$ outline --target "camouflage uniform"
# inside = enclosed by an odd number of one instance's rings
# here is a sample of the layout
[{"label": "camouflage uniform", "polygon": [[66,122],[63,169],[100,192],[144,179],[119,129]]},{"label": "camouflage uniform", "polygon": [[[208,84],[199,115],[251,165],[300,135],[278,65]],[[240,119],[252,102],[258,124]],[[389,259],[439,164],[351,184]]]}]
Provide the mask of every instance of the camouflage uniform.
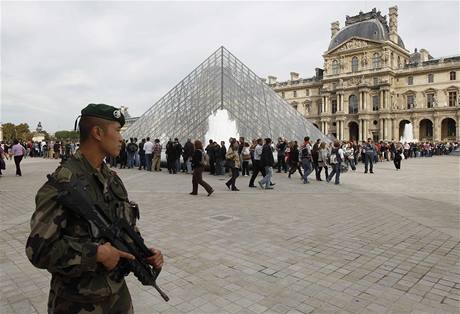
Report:
[{"label": "camouflage uniform", "polygon": [[93,238],[88,223],[68,212],[56,201],[57,189],[55,185],[61,183],[70,181],[71,176],[76,176],[83,181],[91,198],[95,200],[103,200],[108,206],[108,217],[124,217],[134,228],[138,215],[129,204],[126,190],[120,178],[103,163],[100,172],[93,167],[78,150],[74,156],[60,165],[52,175],[58,183],[47,182],[41,187],[36,196],[36,209],[31,220],[31,232],[27,242],[26,253],[32,264],[39,268],[46,269],[52,274],[48,307],[49,313],[132,313],[133,309],[130,295],[124,279],[118,280],[112,279],[113,271],[109,271],[101,264],[96,262],[97,246],[104,242],[100,239]]}]

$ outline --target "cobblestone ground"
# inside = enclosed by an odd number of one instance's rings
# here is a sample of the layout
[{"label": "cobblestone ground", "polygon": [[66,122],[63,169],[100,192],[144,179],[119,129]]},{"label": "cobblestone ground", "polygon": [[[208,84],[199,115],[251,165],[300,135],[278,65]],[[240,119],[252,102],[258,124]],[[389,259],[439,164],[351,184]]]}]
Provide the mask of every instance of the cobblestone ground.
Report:
[{"label": "cobblestone ground", "polygon": [[[248,176],[237,179],[240,192],[227,191],[222,177],[205,175],[205,179],[217,190],[209,199],[201,189],[199,196],[191,197],[191,176],[184,174],[151,173],[135,170],[119,170],[132,199],[139,202],[141,209],[140,227],[147,242],[162,249],[167,261],[157,282],[171,297],[170,303],[165,303],[152,288],[142,286],[132,275],[128,279],[136,313],[445,313],[460,313],[460,230],[459,187],[460,157],[434,157],[403,161],[402,171],[396,173],[391,162],[377,163],[374,174],[364,174],[360,165],[357,172],[342,174],[342,184],[338,186],[315,181],[308,185],[302,185],[297,173],[290,181],[285,174],[275,174],[274,180],[277,184],[272,191],[248,188]],[[15,177],[12,162],[8,161],[8,169],[0,181],[1,210],[0,243],[1,290],[0,313],[45,313],[50,276],[46,271],[36,269],[28,262],[23,248],[29,231],[29,220],[34,208],[34,195],[47,174],[57,166],[57,160],[28,160],[23,162],[23,177]]]}]

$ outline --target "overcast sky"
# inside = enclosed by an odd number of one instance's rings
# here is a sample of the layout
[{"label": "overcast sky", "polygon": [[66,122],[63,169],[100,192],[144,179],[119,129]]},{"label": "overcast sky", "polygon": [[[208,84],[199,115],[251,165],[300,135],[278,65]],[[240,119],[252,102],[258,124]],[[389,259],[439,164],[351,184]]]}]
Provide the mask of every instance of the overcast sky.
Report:
[{"label": "overcast sky", "polygon": [[389,6],[398,5],[399,13],[398,31],[407,49],[426,48],[435,57],[459,54],[459,1],[404,2],[398,1],[306,2],[71,2],[1,2],[1,107],[0,122],[27,122],[34,129],[39,121],[48,132],[73,128],[73,124],[82,107],[91,102],[127,106],[132,117],[140,115],[222,44],[261,77],[277,76],[279,80],[287,80],[291,71],[299,72],[302,77],[313,77],[315,67],[323,67],[322,55],[330,44],[330,22],[338,20],[342,28],[346,16],[369,11],[375,7],[387,16]]}]

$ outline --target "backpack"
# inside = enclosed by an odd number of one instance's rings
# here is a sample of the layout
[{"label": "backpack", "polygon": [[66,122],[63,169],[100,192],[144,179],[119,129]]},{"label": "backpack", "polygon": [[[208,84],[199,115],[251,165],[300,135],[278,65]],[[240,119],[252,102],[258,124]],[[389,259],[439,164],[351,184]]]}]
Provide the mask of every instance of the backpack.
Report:
[{"label": "backpack", "polygon": [[312,157],[311,152],[312,151],[307,148],[307,145],[303,146],[303,147],[301,151],[301,159],[311,159]]},{"label": "backpack", "polygon": [[333,149],[329,158],[329,163],[332,164],[336,164],[340,162],[342,162],[341,157],[340,157],[338,149]]}]

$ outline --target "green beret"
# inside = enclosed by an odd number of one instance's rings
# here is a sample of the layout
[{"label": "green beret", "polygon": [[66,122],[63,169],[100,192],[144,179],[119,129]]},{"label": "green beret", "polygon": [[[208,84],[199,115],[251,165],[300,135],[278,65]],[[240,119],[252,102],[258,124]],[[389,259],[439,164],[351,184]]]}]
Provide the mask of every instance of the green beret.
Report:
[{"label": "green beret", "polygon": [[83,109],[82,108],[81,115],[82,117],[86,116],[90,116],[99,118],[107,120],[119,122],[122,127],[125,123],[125,119],[123,114],[120,109],[109,105],[103,104],[90,104]]}]

